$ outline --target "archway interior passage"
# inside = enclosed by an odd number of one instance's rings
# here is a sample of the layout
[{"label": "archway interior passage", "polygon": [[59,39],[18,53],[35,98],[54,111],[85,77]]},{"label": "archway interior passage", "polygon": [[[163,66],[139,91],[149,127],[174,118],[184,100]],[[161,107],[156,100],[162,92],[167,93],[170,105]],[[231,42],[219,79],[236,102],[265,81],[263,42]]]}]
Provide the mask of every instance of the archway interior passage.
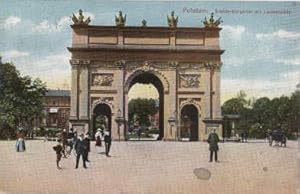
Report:
[{"label": "archway interior passage", "polygon": [[[132,99],[136,99],[140,97],[145,97],[145,95],[144,94],[140,96],[137,94],[145,92],[149,92],[151,93],[149,97],[148,98],[152,96],[158,96],[158,99],[155,99],[157,103],[158,107],[158,129],[157,136],[158,134],[157,140],[161,140],[163,138],[164,134],[164,90],[163,85],[159,78],[153,74],[151,73],[142,73],[134,77],[129,86],[129,93],[131,93],[130,98]],[[131,91],[137,84],[141,84],[145,87],[139,87],[139,90],[143,90],[138,92],[135,90],[133,95]],[[133,126],[129,126],[129,128],[127,132],[132,131]],[[154,94],[153,95],[153,91],[158,93],[158,95]],[[153,85],[154,87],[157,91],[154,91],[153,90]],[[143,125],[143,123],[139,123],[139,125]],[[152,91],[149,91],[149,87],[150,89]],[[128,115],[129,119],[130,115]],[[137,126],[140,127],[142,126]]]},{"label": "archway interior passage", "polygon": [[198,111],[196,107],[194,105],[190,104],[191,105],[186,105],[182,108],[181,113],[181,121],[182,125],[181,130],[181,137],[188,138],[191,140],[189,141],[198,141],[198,123],[199,125],[198,116]]},{"label": "archway interior passage", "polygon": [[110,107],[106,104],[99,104],[94,108],[93,113],[93,133],[95,134],[97,129],[99,128],[104,131],[104,130],[108,130],[110,135],[111,135],[111,122],[112,112]]}]

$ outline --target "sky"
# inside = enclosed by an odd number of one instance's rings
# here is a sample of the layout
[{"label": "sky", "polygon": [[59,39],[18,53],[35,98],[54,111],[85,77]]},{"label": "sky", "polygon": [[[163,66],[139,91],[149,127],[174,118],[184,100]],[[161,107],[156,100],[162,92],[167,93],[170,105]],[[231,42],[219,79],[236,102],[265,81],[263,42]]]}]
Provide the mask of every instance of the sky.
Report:
[{"label": "sky", "polygon": [[[13,0],[0,0],[0,54],[3,62],[13,62],[22,75],[29,75],[35,78],[38,77],[47,83],[48,88],[70,89],[70,54],[66,47],[71,46],[71,23],[70,16],[81,8],[86,16],[90,16],[92,20],[91,25],[114,25],[114,16],[121,9],[127,16],[126,26],[140,26],[142,20],[146,18],[148,26],[168,26],[166,17],[173,9],[179,18],[178,27],[203,27],[202,22],[205,16],[209,17],[211,12],[215,12],[215,18],[222,17],[220,37],[220,47],[226,51],[222,56],[221,85],[221,102],[236,96],[240,90],[244,90],[249,98],[258,98],[264,96],[272,98],[284,95],[289,96],[295,89],[300,80],[300,2],[236,2],[162,1],[99,1],[91,0],[87,1],[67,0],[25,0],[21,1]],[[157,97],[157,91],[151,86],[135,85],[130,91],[130,96],[151,97]]]}]

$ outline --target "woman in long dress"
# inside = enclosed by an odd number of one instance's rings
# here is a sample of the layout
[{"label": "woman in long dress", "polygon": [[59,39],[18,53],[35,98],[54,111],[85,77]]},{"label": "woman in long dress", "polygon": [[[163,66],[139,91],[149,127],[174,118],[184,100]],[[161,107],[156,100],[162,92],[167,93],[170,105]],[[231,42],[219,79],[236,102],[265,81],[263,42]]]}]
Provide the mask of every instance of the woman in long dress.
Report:
[{"label": "woman in long dress", "polygon": [[16,149],[17,152],[24,152],[26,149],[25,145],[24,134],[23,130],[21,130],[17,132],[17,136]]},{"label": "woman in long dress", "polygon": [[101,130],[102,129],[98,128],[96,133],[95,136],[96,141],[95,146],[100,147],[102,146],[102,139],[101,141],[102,137]]}]

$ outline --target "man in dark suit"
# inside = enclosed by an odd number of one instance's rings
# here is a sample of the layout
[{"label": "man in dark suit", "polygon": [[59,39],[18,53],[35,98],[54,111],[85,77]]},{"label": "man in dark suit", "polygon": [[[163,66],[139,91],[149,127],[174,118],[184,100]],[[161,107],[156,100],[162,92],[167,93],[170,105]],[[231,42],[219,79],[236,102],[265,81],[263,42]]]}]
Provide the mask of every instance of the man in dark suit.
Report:
[{"label": "man in dark suit", "polygon": [[86,148],[85,152],[84,153],[83,157],[86,162],[90,162],[88,159],[88,155],[90,151],[90,141],[89,134],[88,132],[85,136],[85,137],[83,141]]},{"label": "man in dark suit", "polygon": [[105,131],[104,136],[105,148],[105,152],[107,157],[110,157],[109,153],[111,145],[112,140],[110,135],[108,131]]},{"label": "man in dark suit", "polygon": [[83,166],[84,168],[88,168],[86,166],[84,155],[87,150],[87,147],[83,140],[84,136],[85,135],[81,134],[76,142],[75,146],[76,154],[77,154],[76,159],[76,168],[75,166],[76,170],[78,168],[78,164],[79,162],[80,156],[82,156]]},{"label": "man in dark suit", "polygon": [[218,145],[219,139],[219,138],[216,132],[216,129],[213,129],[213,132],[209,134],[208,140],[207,140],[209,144],[210,156],[210,161],[208,162],[212,162],[213,160],[213,153],[215,153],[215,162],[219,162],[218,159],[217,153],[219,149]]}]

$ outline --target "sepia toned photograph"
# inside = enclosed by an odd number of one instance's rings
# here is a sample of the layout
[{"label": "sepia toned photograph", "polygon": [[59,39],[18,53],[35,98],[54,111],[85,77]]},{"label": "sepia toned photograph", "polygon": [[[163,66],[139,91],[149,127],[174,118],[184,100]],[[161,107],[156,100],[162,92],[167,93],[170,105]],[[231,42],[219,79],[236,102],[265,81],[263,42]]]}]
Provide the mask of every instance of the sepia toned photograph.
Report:
[{"label": "sepia toned photograph", "polygon": [[300,1],[172,1],[164,0],[148,1],[120,0],[116,1],[94,0],[0,0],[0,194],[72,194],[87,193],[139,194],[300,194]]}]

